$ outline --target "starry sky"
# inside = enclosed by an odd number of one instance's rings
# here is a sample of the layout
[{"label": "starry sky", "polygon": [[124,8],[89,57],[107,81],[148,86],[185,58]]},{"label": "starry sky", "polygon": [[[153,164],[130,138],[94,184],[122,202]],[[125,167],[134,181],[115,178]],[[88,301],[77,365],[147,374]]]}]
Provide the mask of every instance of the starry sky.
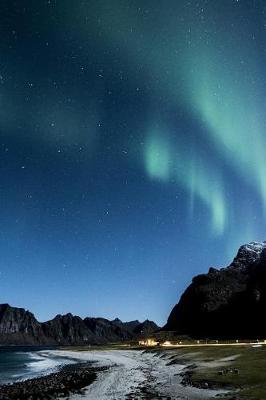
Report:
[{"label": "starry sky", "polygon": [[0,262],[0,301],[32,310],[41,321],[69,311],[80,316],[100,316],[125,320],[150,318],[161,324],[165,323],[170,310],[194,275],[207,271],[210,266],[224,266],[230,262],[240,244],[255,240],[265,240],[266,202],[266,4],[264,0],[40,0],[1,0],[0,5]]}]

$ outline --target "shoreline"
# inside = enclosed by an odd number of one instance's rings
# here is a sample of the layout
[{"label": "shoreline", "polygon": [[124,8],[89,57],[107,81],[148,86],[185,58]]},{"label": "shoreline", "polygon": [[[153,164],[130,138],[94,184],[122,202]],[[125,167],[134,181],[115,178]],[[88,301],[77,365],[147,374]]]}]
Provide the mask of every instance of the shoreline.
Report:
[{"label": "shoreline", "polygon": [[96,380],[97,376],[97,372],[106,370],[108,367],[93,367],[91,362],[82,362],[61,367],[59,371],[38,377],[24,380],[12,383],[6,384],[0,386],[0,400],[49,400],[54,399],[57,397],[65,397],[76,394],[82,394],[84,389],[86,388]]},{"label": "shoreline", "polygon": [[[71,356],[79,359],[78,363],[61,366],[59,371],[38,377],[0,386],[0,400],[51,400],[57,398],[67,398],[71,400],[90,399],[104,400],[133,399],[164,399],[175,400],[179,399],[202,400],[210,399],[217,394],[222,394],[222,390],[214,390],[209,387],[196,387],[192,385],[185,384],[184,376],[189,367],[187,360],[181,360],[175,352],[140,350],[95,350],[93,351],[62,351],[62,356]],[[56,354],[60,353],[57,349]]]}]

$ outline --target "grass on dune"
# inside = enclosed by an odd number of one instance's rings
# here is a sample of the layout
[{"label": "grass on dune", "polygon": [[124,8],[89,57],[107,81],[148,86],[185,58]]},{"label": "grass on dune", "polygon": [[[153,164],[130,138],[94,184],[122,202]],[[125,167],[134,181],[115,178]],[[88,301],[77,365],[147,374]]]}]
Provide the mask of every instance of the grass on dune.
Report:
[{"label": "grass on dune", "polygon": [[[219,386],[233,388],[237,390],[237,399],[250,400],[266,400],[266,346],[260,347],[245,346],[241,347],[232,346],[230,347],[204,347],[194,350],[186,348],[178,350],[179,354],[190,362],[199,362],[200,366],[193,371],[192,382],[197,383],[207,381]],[[236,369],[240,372],[238,373],[230,372],[220,375],[218,371]],[[223,362],[223,358],[232,358],[231,360]],[[224,399],[228,398],[232,398],[232,392],[230,396],[224,396]]]}]

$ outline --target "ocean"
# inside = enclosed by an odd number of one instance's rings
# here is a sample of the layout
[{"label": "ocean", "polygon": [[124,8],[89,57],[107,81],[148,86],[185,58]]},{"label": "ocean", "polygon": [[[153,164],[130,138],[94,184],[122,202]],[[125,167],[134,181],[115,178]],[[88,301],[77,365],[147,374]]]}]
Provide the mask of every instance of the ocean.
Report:
[{"label": "ocean", "polygon": [[55,372],[62,366],[68,364],[72,364],[78,362],[79,360],[73,357],[66,356],[63,351],[61,356],[59,352],[54,353],[53,349],[45,347],[31,347],[0,347],[0,384],[11,383],[20,380],[28,379]]}]

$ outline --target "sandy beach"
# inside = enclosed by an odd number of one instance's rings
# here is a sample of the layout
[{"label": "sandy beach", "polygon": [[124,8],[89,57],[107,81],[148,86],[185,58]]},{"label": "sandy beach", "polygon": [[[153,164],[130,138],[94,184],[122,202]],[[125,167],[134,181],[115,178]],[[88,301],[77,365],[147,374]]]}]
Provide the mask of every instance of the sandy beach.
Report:
[{"label": "sandy beach", "polygon": [[[102,400],[143,399],[150,399],[187,400],[210,399],[223,392],[221,391],[195,388],[190,386],[185,386],[181,384],[182,378],[180,375],[187,365],[171,364],[171,353],[163,352],[150,352],[134,350],[109,350],[107,351],[89,351],[75,352],[75,356],[82,361],[93,361],[95,366],[100,367],[110,367],[106,370],[98,373],[96,379],[91,385],[87,387],[83,395],[72,395],[71,400],[93,399]],[[64,355],[73,356],[73,351],[64,352]]]},{"label": "sandy beach", "polygon": [[[195,400],[212,399],[226,391],[213,389],[205,382],[207,386],[192,386],[186,375],[191,370],[191,362],[182,358],[181,354],[175,351],[159,350],[101,349],[88,350],[78,349],[62,350],[49,350],[36,352],[46,359],[49,366],[49,360],[62,360],[62,366],[58,367],[57,371],[52,372],[49,368],[41,376],[16,382],[10,385],[4,385],[0,387],[0,399],[8,400],[41,400],[66,399],[73,400],[131,400],[136,399]],[[65,360],[70,360],[71,364],[67,365]],[[221,365],[227,362],[224,358]]]}]

